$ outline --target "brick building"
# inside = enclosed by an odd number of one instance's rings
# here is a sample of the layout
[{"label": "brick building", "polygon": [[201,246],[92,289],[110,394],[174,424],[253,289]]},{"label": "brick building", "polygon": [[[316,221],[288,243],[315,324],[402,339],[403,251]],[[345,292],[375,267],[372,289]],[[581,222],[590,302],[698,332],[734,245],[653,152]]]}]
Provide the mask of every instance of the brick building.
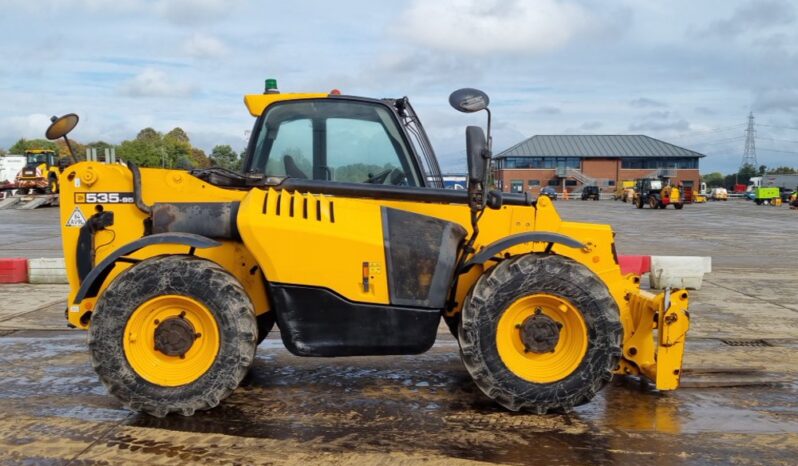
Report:
[{"label": "brick building", "polygon": [[603,192],[612,192],[621,181],[645,177],[665,176],[686,186],[698,187],[700,183],[699,160],[705,155],[643,135],[537,135],[513,146],[495,156],[494,175],[497,187],[505,192],[529,192],[536,195],[542,187],[551,186],[561,193],[564,189],[570,192],[581,191],[583,185],[598,185]]}]

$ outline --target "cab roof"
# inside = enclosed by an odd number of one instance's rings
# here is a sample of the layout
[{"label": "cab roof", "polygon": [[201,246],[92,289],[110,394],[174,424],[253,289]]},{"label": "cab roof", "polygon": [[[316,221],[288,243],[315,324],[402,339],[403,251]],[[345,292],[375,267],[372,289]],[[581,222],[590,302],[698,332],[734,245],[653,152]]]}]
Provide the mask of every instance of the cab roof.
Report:
[{"label": "cab roof", "polygon": [[261,116],[267,107],[277,102],[296,100],[316,99],[329,98],[333,99],[340,98],[349,100],[370,101],[374,102],[385,103],[385,100],[362,97],[337,95],[338,94],[320,93],[270,93],[266,94],[248,94],[244,96],[244,102],[248,110],[252,116],[257,117]]}]

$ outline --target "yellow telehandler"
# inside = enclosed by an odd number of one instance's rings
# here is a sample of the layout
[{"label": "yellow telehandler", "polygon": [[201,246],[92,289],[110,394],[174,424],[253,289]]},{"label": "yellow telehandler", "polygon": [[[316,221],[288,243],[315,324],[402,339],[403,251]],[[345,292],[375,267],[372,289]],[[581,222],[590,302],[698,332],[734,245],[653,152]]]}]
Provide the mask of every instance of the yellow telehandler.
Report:
[{"label": "yellow telehandler", "polygon": [[617,373],[649,378],[660,390],[672,390],[678,386],[689,317],[687,292],[675,289],[655,295],[639,289],[639,277],[620,273],[611,226],[563,221],[548,198],[488,191],[487,182],[491,158],[489,98],[477,89],[460,89],[450,95],[451,106],[462,112],[487,112],[488,136],[477,125],[466,128],[468,190],[443,190],[441,173],[427,136],[407,98],[375,99],[328,93],[279,93],[270,79],[265,93],[244,96],[255,123],[241,172],[216,167],[189,171],[139,168],[135,164],[79,162],[61,174],[63,244],[70,286],[66,316],[71,326],[88,330],[92,364],[109,391],[131,409],[159,416],[213,408],[236,389],[253,362],[257,345],[277,322],[285,348],[300,357],[421,354],[433,345],[442,318],[458,340],[464,365],[483,394],[509,410],[560,411],[588,402]]}]

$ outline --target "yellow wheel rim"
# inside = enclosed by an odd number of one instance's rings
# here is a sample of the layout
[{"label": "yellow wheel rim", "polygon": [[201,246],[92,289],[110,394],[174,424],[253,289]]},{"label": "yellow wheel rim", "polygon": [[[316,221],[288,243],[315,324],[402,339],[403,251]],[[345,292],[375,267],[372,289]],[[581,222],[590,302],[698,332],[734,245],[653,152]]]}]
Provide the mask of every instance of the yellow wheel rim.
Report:
[{"label": "yellow wheel rim", "polygon": [[[583,359],[588,347],[588,336],[586,324],[580,311],[566,299],[553,295],[543,293],[525,296],[512,303],[503,313],[499,320],[496,335],[496,342],[499,355],[506,367],[518,377],[533,383],[551,383],[564,379],[578,368]],[[528,319],[537,314],[544,315],[559,325],[559,339],[551,352],[540,352],[528,351],[522,339],[520,329]]]},{"label": "yellow wheel rim", "polygon": [[[178,386],[188,384],[200,378],[211,366],[215,360],[220,348],[220,337],[216,319],[206,306],[189,297],[177,295],[163,295],[151,299],[142,304],[132,313],[125,327],[123,346],[128,363],[137,374],[147,381],[160,386]],[[156,329],[169,319],[182,319],[190,325],[180,324],[184,328],[191,328],[195,332],[194,339],[189,348],[181,355],[169,355],[156,349]]]}]

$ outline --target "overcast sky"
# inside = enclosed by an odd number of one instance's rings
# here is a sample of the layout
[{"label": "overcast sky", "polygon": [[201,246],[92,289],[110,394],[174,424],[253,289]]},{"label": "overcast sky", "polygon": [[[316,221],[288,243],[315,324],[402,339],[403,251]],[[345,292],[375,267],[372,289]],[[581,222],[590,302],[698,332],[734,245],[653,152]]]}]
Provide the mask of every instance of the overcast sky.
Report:
[{"label": "overcast sky", "polygon": [[579,0],[575,1],[536,0],[516,1],[471,0],[384,2],[367,1],[143,0],[0,0],[0,147],[6,148],[21,137],[41,137],[51,115],[74,111],[81,115],[81,123],[72,135],[82,143],[100,139],[115,143],[133,136],[146,125],[165,132],[178,125],[188,132],[193,143],[207,150],[222,142],[241,150],[253,121],[242,104],[242,94],[262,92],[264,78],[276,77],[282,91],[325,92],[337,87],[347,94],[377,97],[411,97],[446,171],[464,168],[464,126],[484,121],[484,117],[457,113],[447,105],[448,93],[461,86],[479,87],[491,95],[496,153],[534,134],[645,134],[707,154],[701,171],[734,171],[741,161],[747,112],[753,111],[758,124],[757,153],[760,164],[798,166],[798,0],[720,1]]}]

